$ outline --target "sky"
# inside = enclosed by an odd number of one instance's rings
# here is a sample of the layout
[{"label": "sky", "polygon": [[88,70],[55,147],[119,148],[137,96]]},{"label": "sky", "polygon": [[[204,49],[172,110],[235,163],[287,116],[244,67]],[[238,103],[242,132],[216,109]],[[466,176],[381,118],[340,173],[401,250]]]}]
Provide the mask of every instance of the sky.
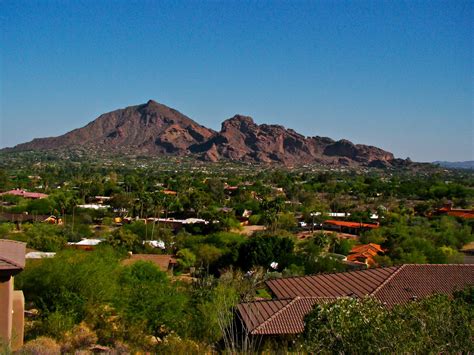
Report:
[{"label": "sky", "polygon": [[56,136],[83,126],[105,112],[154,100],[177,109],[201,124],[218,130],[222,121],[237,113],[252,116],[257,123],[280,124],[307,136],[328,136],[334,139],[346,138],[356,143],[375,145],[392,152],[398,157],[421,161],[447,160],[451,161],[474,160],[474,70],[473,2],[469,0],[437,1],[358,0],[282,1],[146,1],[119,0],[29,1],[0,0],[0,147],[12,146],[38,137]]}]

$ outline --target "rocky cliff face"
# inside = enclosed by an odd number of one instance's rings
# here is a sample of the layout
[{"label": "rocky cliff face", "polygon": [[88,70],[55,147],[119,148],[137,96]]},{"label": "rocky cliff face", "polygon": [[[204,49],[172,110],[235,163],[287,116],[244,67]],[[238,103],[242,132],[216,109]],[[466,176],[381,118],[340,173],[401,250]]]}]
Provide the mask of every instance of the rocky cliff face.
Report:
[{"label": "rocky cliff face", "polygon": [[335,141],[326,137],[306,137],[292,130],[279,125],[256,124],[251,117],[237,115],[223,122],[219,133],[200,125],[181,113],[157,102],[151,100],[146,104],[129,107],[104,114],[84,127],[70,132],[58,137],[37,139],[8,149],[13,151],[85,148],[98,151],[122,152],[151,155],[167,154],[178,155],[193,155],[201,159],[215,162],[224,159],[246,162],[275,163],[291,166],[314,163],[355,166],[359,165],[380,167],[389,166],[395,161],[393,154],[372,146],[354,144],[346,140]]},{"label": "rocky cliff face", "polygon": [[126,150],[142,154],[174,154],[183,155],[189,153],[188,148],[192,145],[201,143],[209,139],[215,132],[198,124],[186,116],[175,110],[151,100],[146,104],[129,107],[104,114],[84,127],[70,132],[58,137],[34,139],[33,141],[16,146],[13,150],[47,150],[52,149],[85,147],[93,149],[116,151],[120,152]]}]

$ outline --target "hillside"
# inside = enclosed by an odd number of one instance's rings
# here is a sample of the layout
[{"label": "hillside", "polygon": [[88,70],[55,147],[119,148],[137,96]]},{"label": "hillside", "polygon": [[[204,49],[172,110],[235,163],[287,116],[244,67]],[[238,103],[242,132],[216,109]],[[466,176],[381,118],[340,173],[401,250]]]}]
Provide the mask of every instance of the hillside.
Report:
[{"label": "hillside", "polygon": [[103,114],[82,128],[76,129],[58,137],[40,138],[3,150],[12,152],[25,151],[40,151],[86,149],[97,154],[108,152],[147,155],[151,156],[162,155],[194,156],[200,159],[214,162],[226,159],[234,161],[262,163],[277,163],[289,166],[319,163],[329,165],[386,167],[405,163],[394,158],[393,154],[376,147],[352,143],[347,140],[336,141],[326,137],[306,137],[292,130],[279,125],[256,124],[251,117],[237,115],[223,122],[221,130],[217,132],[201,125],[176,110],[151,100],[145,104],[128,107]]}]

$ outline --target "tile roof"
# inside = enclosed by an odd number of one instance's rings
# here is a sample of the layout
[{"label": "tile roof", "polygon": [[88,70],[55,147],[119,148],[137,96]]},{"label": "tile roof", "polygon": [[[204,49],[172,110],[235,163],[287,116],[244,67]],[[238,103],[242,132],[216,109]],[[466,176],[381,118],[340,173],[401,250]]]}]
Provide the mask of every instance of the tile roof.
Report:
[{"label": "tile roof", "polygon": [[26,244],[21,242],[14,241],[1,239],[0,242],[0,271],[16,273],[24,269],[25,265],[25,252]]},{"label": "tile roof", "polygon": [[362,297],[371,293],[385,281],[391,275],[401,267],[399,266],[392,266],[394,267],[383,268],[328,274],[322,274],[310,276],[276,279],[267,281],[267,285],[275,295],[278,298],[309,297],[336,297],[353,296]]},{"label": "tile roof", "polygon": [[418,298],[423,298],[435,293],[451,294],[456,290],[474,284],[474,265],[464,264],[436,265],[432,264],[407,264],[399,266],[330,274],[324,274],[312,276],[286,278],[267,281],[268,286],[278,299],[238,304],[237,310],[246,329],[252,334],[270,335],[281,334],[293,334],[300,333],[304,328],[303,318],[316,303],[327,302],[343,297],[363,297],[370,296],[374,297],[388,307],[405,303]]},{"label": "tile roof", "polygon": [[379,254],[383,254],[384,252],[380,245],[372,243],[367,244],[359,245],[353,247],[345,259],[345,261],[352,263],[361,264],[366,264],[370,266],[376,265],[374,257]]},{"label": "tile roof", "polygon": [[271,300],[243,303],[238,305],[238,311],[246,327],[247,331],[254,335],[258,334],[262,335],[283,334],[296,334],[304,331],[304,316],[311,311],[314,305],[318,303],[334,301],[336,298],[323,298],[297,297],[292,299],[278,300]]},{"label": "tile roof", "polygon": [[19,189],[14,189],[16,190],[5,191],[7,192],[0,193],[0,195],[11,195],[23,197],[25,198],[40,199],[48,197],[48,195],[43,193],[31,192]]},{"label": "tile roof", "polygon": [[437,293],[451,294],[455,291],[470,285],[474,285],[474,265],[470,264],[452,264],[448,265],[436,264],[422,264],[418,265],[414,264],[406,264],[401,267],[371,294],[384,304],[388,306],[405,303],[413,299],[426,297],[432,294]]},{"label": "tile roof", "polygon": [[367,223],[353,222],[347,221],[331,220],[327,220],[323,223],[326,224],[338,226],[352,228],[367,228],[374,229],[379,227],[379,225],[377,224]]},{"label": "tile roof", "polygon": [[474,218],[474,211],[450,211],[446,213],[450,216],[451,216],[463,218],[469,219]]}]

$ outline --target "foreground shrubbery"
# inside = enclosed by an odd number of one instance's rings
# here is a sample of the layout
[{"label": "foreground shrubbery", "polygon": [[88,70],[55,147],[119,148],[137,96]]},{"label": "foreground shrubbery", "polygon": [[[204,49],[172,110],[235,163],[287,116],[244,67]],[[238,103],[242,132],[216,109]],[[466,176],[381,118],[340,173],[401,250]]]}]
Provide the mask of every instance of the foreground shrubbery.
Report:
[{"label": "foreground shrubbery", "polygon": [[45,343],[47,347],[54,343],[43,337],[54,339],[64,352],[72,352],[99,344],[113,348],[117,347],[155,352],[176,349],[184,351],[204,350],[216,345],[222,339],[224,327],[232,321],[232,309],[239,301],[252,299],[255,292],[255,278],[245,278],[239,273],[229,272],[222,275],[220,279],[209,276],[192,283],[184,283],[174,280],[151,263],[138,262],[130,266],[121,266],[120,261],[122,256],[106,245],[92,252],[66,251],[59,252],[54,258],[29,262],[26,268],[15,280],[16,288],[22,289],[30,306],[38,310],[38,316],[26,322],[26,339],[41,339],[28,345],[35,348]]},{"label": "foreground shrubbery", "polygon": [[436,295],[426,299],[398,306],[388,309],[372,298],[362,299],[341,299],[334,303],[317,305],[311,313],[305,317],[305,331],[302,337],[304,349],[309,352],[320,353],[439,353],[447,352],[452,353],[466,353],[474,351],[474,287],[463,292],[457,293],[453,300],[444,295]]}]

